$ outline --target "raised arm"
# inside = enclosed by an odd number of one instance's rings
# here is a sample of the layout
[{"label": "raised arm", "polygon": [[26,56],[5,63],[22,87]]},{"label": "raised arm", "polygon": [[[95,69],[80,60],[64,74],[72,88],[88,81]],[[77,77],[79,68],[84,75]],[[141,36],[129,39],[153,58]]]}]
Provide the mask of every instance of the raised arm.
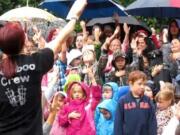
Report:
[{"label": "raised arm", "polygon": [[75,2],[80,1],[81,1],[81,4],[77,7],[74,9],[74,15],[66,25],[59,33],[55,39],[49,43],[48,43],[47,47],[53,50],[54,54],[56,54],[60,52],[61,50],[61,45],[68,37],[71,32],[73,32],[76,22],[80,17],[84,9],[87,4],[87,0],[78,0]]},{"label": "raised arm", "polygon": [[125,35],[122,45],[122,51],[126,53],[128,49],[129,45],[129,37],[130,27],[128,27],[128,26],[125,22],[123,26],[125,34]]},{"label": "raised arm", "polygon": [[101,50],[108,50],[108,47],[113,40],[117,37],[120,32],[120,26],[118,26],[120,25],[116,26],[116,28],[112,36],[111,37],[107,37],[105,42],[104,43],[101,48]]},{"label": "raised arm", "polygon": [[82,27],[83,39],[83,45],[86,45],[87,43],[88,33],[86,29],[86,25],[85,21],[81,21],[80,23],[81,29]]}]

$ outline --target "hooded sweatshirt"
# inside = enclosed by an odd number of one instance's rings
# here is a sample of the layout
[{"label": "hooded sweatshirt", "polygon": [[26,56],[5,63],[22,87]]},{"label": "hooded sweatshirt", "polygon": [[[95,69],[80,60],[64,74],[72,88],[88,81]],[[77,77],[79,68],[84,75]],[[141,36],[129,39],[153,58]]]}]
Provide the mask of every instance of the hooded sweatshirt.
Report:
[{"label": "hooded sweatshirt", "polygon": [[[84,83],[77,82],[73,82],[69,87],[67,91],[68,93],[68,102],[60,112],[58,115],[59,123],[62,126],[66,127],[66,134],[69,135],[95,135],[95,128],[93,119],[94,117],[94,111],[96,106],[100,100],[101,98],[101,90],[100,86],[88,86]],[[84,99],[73,99],[70,97],[71,93],[71,88],[74,83],[75,85],[75,83],[79,84],[82,88],[84,91],[86,95],[86,98]],[[78,119],[69,119],[68,117],[69,113],[73,112],[74,111],[75,111],[81,114],[80,118]]]},{"label": "hooded sweatshirt", "polygon": [[153,106],[151,101],[147,96],[143,96],[139,99],[138,103],[137,101],[133,96],[131,92],[129,92],[129,93],[122,97],[118,103],[115,116],[114,127],[114,135],[157,135],[157,124],[154,107]]},{"label": "hooded sweatshirt", "polygon": [[[117,83],[113,82],[109,82],[109,83],[104,84],[104,86],[110,86],[112,88],[113,94],[111,99],[109,100],[112,100],[113,104],[114,102],[114,107],[116,107],[117,102],[119,99],[119,88]],[[95,115],[95,119],[94,117],[95,121],[96,132],[100,132],[98,131],[99,129],[98,130],[99,127],[99,122],[100,122],[102,118],[102,114],[100,113],[99,108],[98,106],[102,104],[100,102],[96,108]],[[104,100],[108,100],[103,98],[103,99],[102,103]]]},{"label": "hooded sweatshirt", "polygon": [[110,119],[106,119],[103,115],[101,112],[100,115],[96,128],[96,135],[113,135],[114,123],[115,111],[117,103],[118,102],[113,101],[115,100],[110,99],[106,99],[100,103],[97,107],[99,109],[105,109],[109,112],[111,116]]},{"label": "hooded sweatshirt", "polygon": [[[117,83],[113,82],[109,82],[103,85],[106,86],[110,86],[112,88],[113,94],[112,99],[116,101],[117,102],[119,98],[118,95],[118,90],[119,88]],[[104,99],[103,98],[103,100],[104,100]]]}]

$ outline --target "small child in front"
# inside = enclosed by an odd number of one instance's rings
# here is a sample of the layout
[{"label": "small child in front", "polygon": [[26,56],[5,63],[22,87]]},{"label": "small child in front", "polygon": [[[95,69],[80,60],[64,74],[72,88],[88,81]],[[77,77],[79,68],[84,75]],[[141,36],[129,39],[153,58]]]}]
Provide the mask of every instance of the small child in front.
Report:
[{"label": "small child in front", "polygon": [[130,88],[130,92],[121,98],[118,103],[116,110],[114,126],[114,135],[157,135],[157,123],[154,108],[152,104],[151,99],[144,95],[144,89],[147,78],[147,76],[141,71],[134,71],[129,74],[128,81]]},{"label": "small child in front", "polygon": [[59,113],[58,117],[60,126],[62,126],[66,128],[66,135],[95,135],[94,115],[93,115],[97,104],[98,104],[101,99],[101,87],[95,83],[90,86],[89,86],[82,82],[72,82],[69,86],[67,90],[67,103],[64,107]]}]

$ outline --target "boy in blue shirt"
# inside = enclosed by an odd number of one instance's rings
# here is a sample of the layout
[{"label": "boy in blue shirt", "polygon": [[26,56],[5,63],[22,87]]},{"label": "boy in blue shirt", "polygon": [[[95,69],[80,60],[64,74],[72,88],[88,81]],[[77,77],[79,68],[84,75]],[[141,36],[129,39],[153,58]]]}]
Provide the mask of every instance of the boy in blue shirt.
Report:
[{"label": "boy in blue shirt", "polygon": [[130,87],[130,92],[121,98],[118,103],[116,110],[114,126],[114,135],[157,135],[157,124],[155,115],[155,111],[152,104],[150,99],[146,96],[144,94],[144,89],[147,78],[145,74],[146,73],[144,73],[140,71],[134,71],[129,74],[128,80]]}]

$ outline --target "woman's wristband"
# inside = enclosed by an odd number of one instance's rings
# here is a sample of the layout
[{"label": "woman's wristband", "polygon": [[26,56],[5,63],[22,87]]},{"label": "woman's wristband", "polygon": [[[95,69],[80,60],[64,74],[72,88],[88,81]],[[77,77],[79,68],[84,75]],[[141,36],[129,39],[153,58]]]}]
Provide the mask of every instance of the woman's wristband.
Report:
[{"label": "woman's wristband", "polygon": [[74,16],[70,18],[70,20],[74,20],[78,21],[80,19],[76,16]]}]

